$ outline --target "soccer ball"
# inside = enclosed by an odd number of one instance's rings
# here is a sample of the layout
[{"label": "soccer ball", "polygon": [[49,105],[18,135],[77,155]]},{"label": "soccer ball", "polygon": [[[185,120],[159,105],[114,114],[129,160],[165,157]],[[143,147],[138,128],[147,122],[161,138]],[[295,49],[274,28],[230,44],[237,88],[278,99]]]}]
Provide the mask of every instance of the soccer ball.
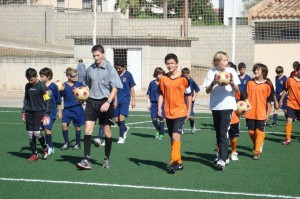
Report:
[{"label": "soccer ball", "polygon": [[216,78],[218,85],[223,86],[225,86],[229,84],[230,82],[231,76],[230,78],[230,73],[223,71],[224,72],[220,72],[217,76]]},{"label": "soccer ball", "polygon": [[95,146],[100,146],[101,144],[101,140],[98,138],[97,137],[94,141]]},{"label": "soccer ball", "polygon": [[249,104],[247,102],[243,101],[238,101],[237,104],[237,111],[236,109],[237,114],[242,115],[244,115],[250,108]]},{"label": "soccer ball", "polygon": [[75,98],[80,101],[86,101],[88,99],[89,95],[89,89],[86,87],[81,87],[83,86],[79,87],[78,87],[73,90]]},{"label": "soccer ball", "polygon": [[63,91],[65,86],[64,83],[58,80],[57,80],[54,82],[57,86],[59,91]]}]

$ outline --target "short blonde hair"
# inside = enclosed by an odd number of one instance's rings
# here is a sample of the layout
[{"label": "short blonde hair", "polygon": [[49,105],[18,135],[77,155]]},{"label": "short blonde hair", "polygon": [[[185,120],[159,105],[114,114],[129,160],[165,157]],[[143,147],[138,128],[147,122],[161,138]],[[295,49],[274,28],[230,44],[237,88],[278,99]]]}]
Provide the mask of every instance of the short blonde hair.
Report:
[{"label": "short blonde hair", "polygon": [[212,62],[214,67],[218,65],[218,64],[222,59],[224,56],[228,58],[228,57],[227,53],[222,51],[218,51],[214,56],[213,58],[213,62]]},{"label": "short blonde hair", "polygon": [[78,74],[78,70],[74,68],[70,67],[69,66],[66,70],[66,72],[65,72],[67,76],[74,76]]}]

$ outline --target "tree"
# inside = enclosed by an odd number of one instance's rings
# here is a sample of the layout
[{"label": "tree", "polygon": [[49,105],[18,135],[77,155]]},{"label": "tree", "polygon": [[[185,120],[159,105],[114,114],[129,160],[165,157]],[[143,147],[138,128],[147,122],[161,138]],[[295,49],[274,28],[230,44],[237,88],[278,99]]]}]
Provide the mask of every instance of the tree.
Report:
[{"label": "tree", "polygon": [[244,8],[243,15],[247,15],[250,8],[257,4],[258,3],[262,1],[263,0],[243,0],[244,6]]}]

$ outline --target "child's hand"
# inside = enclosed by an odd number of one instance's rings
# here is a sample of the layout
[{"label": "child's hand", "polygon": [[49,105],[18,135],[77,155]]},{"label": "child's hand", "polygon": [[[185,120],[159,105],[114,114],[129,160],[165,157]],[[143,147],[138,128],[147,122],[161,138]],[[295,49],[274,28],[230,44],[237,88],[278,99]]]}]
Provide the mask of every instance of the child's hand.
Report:
[{"label": "child's hand", "polygon": [[24,113],[22,113],[22,119],[25,124],[26,121],[26,114]]},{"label": "child's hand", "polygon": [[50,118],[48,116],[44,116],[41,121],[42,122],[44,126],[49,125],[50,121]]},{"label": "child's hand", "polygon": [[233,85],[234,84],[233,77],[232,73],[230,73],[230,84]]}]

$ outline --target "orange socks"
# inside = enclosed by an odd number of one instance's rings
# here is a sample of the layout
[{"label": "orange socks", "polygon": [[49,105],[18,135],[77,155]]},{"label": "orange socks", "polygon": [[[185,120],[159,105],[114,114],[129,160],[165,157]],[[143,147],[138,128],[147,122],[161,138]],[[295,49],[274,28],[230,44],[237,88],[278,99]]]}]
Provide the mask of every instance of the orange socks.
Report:
[{"label": "orange socks", "polygon": [[231,144],[232,153],[236,152],[237,144],[237,139],[235,136],[234,138],[230,140]]},{"label": "orange socks", "polygon": [[253,145],[255,145],[256,135],[254,131],[252,130],[248,130],[248,132],[253,143]]},{"label": "orange socks", "polygon": [[257,156],[258,155],[260,154],[260,150],[263,144],[265,138],[265,134],[264,132],[257,129],[255,130],[256,136],[255,145],[254,152]]},{"label": "orange socks", "polygon": [[291,139],[292,124],[290,123],[286,123],[285,130],[286,128],[286,140],[290,141]]},{"label": "orange socks", "polygon": [[181,156],[180,152],[181,142],[179,141],[174,141],[172,142],[171,151],[171,163],[174,162],[179,162],[177,163],[182,164]]}]

